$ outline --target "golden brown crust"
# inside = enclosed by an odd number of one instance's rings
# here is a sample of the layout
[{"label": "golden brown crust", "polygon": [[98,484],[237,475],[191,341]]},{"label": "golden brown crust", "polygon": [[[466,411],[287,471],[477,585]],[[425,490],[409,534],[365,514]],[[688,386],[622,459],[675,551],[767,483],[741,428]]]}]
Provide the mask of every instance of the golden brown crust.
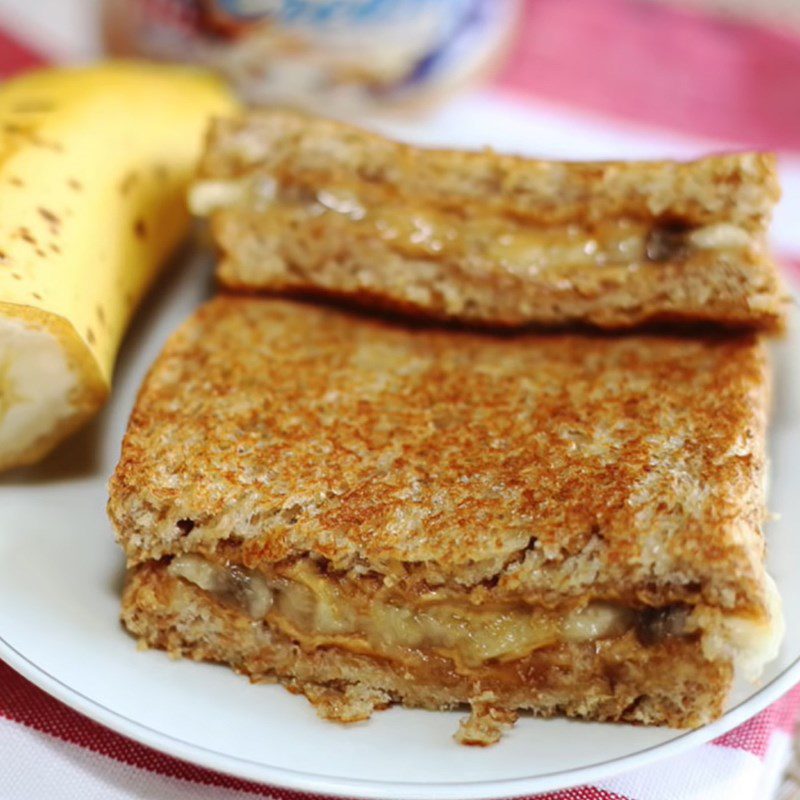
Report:
[{"label": "golden brown crust", "polygon": [[[693,162],[550,162],[484,153],[427,150],[404,145],[339,123],[284,111],[269,111],[217,122],[210,132],[197,184],[240,186],[242,195],[211,211],[213,235],[224,254],[217,276],[226,287],[282,293],[302,291],[340,295],[369,307],[376,305],[420,316],[506,326],[564,324],[575,320],[608,328],[628,328],[652,320],[706,320],[773,331],[782,330],[790,303],[763,238],[779,191],[773,155],[755,153],[715,156]],[[705,246],[690,244],[699,231],[705,231]]]},{"label": "golden brown crust", "polygon": [[545,603],[587,593],[655,605],[686,599],[764,618],[763,513],[764,444],[768,387],[765,349],[755,338],[746,335],[692,339],[650,335],[618,338],[571,334],[499,336],[420,328],[410,329],[303,303],[221,296],[201,308],[171,340],[146,381],[132,415],[110,491],[109,512],[131,564],[177,552],[213,552],[221,540],[240,540],[249,564],[311,553],[328,560],[334,568],[470,586],[487,580]]},{"label": "golden brown crust", "polygon": [[480,707],[489,694],[499,722],[511,722],[511,710],[529,710],[540,716],[567,715],[586,719],[694,727],[720,716],[733,673],[728,663],[706,661],[697,640],[679,637],[645,648],[630,635],[598,644],[564,645],[538,650],[509,669],[490,665],[472,676],[458,675],[446,660],[414,659],[413,654],[401,665],[333,648],[304,650],[278,632],[212,600],[195,586],[169,576],[163,565],[149,563],[132,570],[123,596],[123,623],[146,645],[165,649],[172,655],[226,663],[257,681],[275,679],[308,696],[324,716],[345,721],[363,719],[375,708],[382,708],[390,701],[433,710],[452,709],[473,701]]},{"label": "golden brown crust", "polygon": [[774,154],[746,153],[716,156],[686,163],[671,161],[631,162],[554,162],[493,153],[424,149],[402,144],[342,123],[286,110],[261,110],[236,118],[216,119],[210,130],[199,168],[199,178],[229,179],[243,176],[255,167],[267,173],[292,176],[313,175],[316,180],[333,183],[361,182],[391,186],[394,192],[417,202],[462,206],[471,201],[543,223],[554,224],[582,221],[599,222],[609,217],[658,218],[677,219],[696,226],[725,220],[753,231],[764,231],[780,194]]},{"label": "golden brown crust", "polygon": [[458,743],[473,746],[487,746],[497,743],[505,732],[515,724],[518,718],[517,712],[498,706],[498,697],[492,692],[485,692],[470,700],[470,716],[459,722],[459,727],[454,737]]}]

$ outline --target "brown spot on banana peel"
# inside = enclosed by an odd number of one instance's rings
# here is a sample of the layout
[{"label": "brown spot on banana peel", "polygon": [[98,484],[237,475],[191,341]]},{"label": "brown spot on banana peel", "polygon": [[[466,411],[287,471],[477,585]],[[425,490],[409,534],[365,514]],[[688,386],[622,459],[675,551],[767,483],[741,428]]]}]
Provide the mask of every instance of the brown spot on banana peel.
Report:
[{"label": "brown spot on banana peel", "polygon": [[139,178],[136,173],[131,171],[124,176],[119,185],[119,191],[122,196],[126,196]]},{"label": "brown spot on banana peel", "polygon": [[15,235],[27,243],[33,245],[39,244],[35,238],[27,227],[21,226],[15,231]]},{"label": "brown spot on banana peel", "polygon": [[37,210],[40,216],[46,221],[50,224],[57,227],[61,224],[61,219],[52,211],[44,207],[38,207]]}]

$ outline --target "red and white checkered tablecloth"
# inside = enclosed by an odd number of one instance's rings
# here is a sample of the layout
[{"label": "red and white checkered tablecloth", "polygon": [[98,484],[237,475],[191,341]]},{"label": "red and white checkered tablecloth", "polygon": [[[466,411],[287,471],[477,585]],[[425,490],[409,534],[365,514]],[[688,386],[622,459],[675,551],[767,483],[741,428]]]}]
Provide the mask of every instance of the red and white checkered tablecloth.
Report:
[{"label": "red and white checkered tablecloth", "polygon": [[[800,44],[800,32],[794,34],[638,0],[527,0],[517,39],[505,67],[490,86],[460,103],[490,103],[510,148],[514,149],[516,119],[541,132],[543,151],[558,153],[558,141],[565,136],[580,136],[588,157],[613,155],[646,156],[664,146],[679,153],[732,145],[776,149],[781,153],[785,198],[776,216],[775,239],[789,267],[800,280]],[[266,797],[293,800],[303,795],[218,774],[171,758],[118,735],[56,701],[0,661],[0,800],[40,798],[167,799]],[[791,736],[800,709],[800,686],[731,733],[675,758],[589,786],[539,796],[551,800],[765,800],[773,796],[782,769],[788,758]],[[87,31],[46,23],[49,12],[68,21],[88,19],[85,0],[0,0],[0,76],[7,76],[49,61],[54,53],[63,59],[86,56]]]}]

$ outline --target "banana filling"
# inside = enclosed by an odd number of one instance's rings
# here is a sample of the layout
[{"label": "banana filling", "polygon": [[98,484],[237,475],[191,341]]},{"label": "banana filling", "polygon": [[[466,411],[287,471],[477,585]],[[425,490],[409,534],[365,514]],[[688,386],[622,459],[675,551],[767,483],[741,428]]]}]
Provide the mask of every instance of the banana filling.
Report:
[{"label": "banana filling", "polygon": [[456,259],[463,263],[488,262],[514,274],[527,275],[551,272],[569,272],[572,268],[625,266],[683,260],[696,252],[737,250],[757,245],[750,233],[737,226],[723,222],[695,228],[675,222],[656,223],[622,218],[605,220],[591,225],[577,224],[538,226],[527,221],[489,213],[473,217],[432,208],[421,210],[400,198],[382,197],[366,199],[349,187],[337,186],[314,190],[298,185],[280,185],[270,177],[256,176],[232,181],[200,181],[191,188],[189,202],[193,211],[203,217],[223,208],[242,205],[257,212],[268,212],[260,221],[266,234],[285,235],[300,221],[320,219],[351,237],[379,240],[405,257],[424,259]]},{"label": "banana filling", "polygon": [[168,566],[168,573],[196,585],[226,605],[268,623],[308,648],[332,645],[358,652],[401,660],[412,650],[429,651],[451,658],[461,671],[477,668],[488,662],[504,662],[520,659],[537,649],[562,643],[590,642],[620,636],[632,630],[645,646],[656,644],[668,637],[691,634],[688,609],[679,605],[657,610],[636,611],[613,603],[595,601],[577,610],[554,611],[519,602],[500,602],[475,606],[468,601],[437,597],[435,592],[421,597],[413,604],[400,604],[345,589],[345,584],[316,571],[308,562],[298,562],[271,576],[235,565],[221,565],[192,554],[175,557]]}]

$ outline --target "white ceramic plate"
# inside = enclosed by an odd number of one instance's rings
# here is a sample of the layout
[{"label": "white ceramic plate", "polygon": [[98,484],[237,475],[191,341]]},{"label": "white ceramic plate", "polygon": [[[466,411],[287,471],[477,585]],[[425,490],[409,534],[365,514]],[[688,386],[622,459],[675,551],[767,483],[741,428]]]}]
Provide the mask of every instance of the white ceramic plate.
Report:
[{"label": "white ceramic plate", "polygon": [[0,656],[35,683],[74,708],[125,735],[185,760],[252,780],[318,793],[370,798],[458,800],[518,796],[597,780],[671,756],[716,736],[744,721],[800,681],[800,581],[796,581],[800,523],[800,335],[795,331],[790,340],[775,348],[779,379],[771,438],[772,470],[771,508],[783,516],[769,525],[769,562],[784,600],[788,634],[778,660],[769,667],[760,686],[736,686],[726,715],[714,724],[688,734],[667,730],[523,718],[499,746],[485,750],[457,746],[451,738],[460,714],[390,709],[365,724],[344,728],[320,721],[307,701],[275,686],[253,686],[225,668],[169,659],[161,652],[139,653],[117,621],[123,561],[105,517],[105,483],[114,466],[122,434],[140,382],[169,334],[210,290],[210,263],[195,256],[170,278],[137,321],[122,356],[112,402],[98,420],[41,466],[0,478]]}]

